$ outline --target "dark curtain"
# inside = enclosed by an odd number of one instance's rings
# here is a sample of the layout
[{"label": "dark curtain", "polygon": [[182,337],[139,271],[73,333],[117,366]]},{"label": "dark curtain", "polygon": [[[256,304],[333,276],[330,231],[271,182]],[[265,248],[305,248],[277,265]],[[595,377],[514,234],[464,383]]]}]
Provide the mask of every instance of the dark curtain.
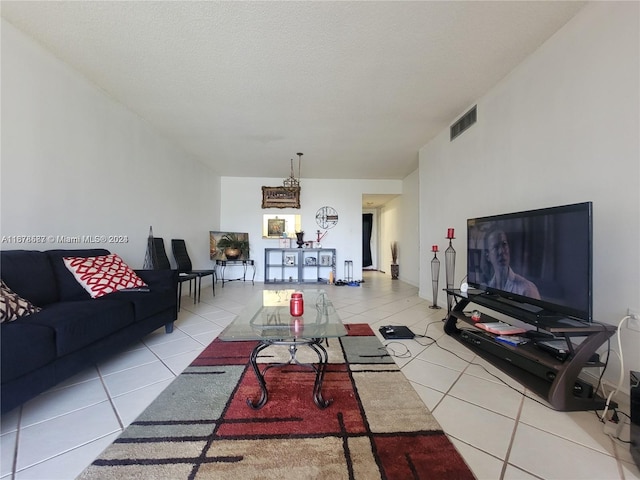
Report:
[{"label": "dark curtain", "polygon": [[369,213],[363,214],[362,227],[362,256],[363,254],[362,263],[362,267],[364,268],[372,266],[371,241],[372,228],[373,218],[373,214]]}]

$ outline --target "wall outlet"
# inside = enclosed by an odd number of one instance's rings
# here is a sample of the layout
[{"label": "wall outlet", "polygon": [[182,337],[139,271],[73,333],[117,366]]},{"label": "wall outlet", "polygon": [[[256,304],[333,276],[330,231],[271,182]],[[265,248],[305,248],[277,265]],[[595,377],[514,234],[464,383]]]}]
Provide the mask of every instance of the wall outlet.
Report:
[{"label": "wall outlet", "polygon": [[636,331],[640,331],[640,310],[638,309],[628,308],[627,315],[632,318],[629,318],[626,323],[628,328]]}]

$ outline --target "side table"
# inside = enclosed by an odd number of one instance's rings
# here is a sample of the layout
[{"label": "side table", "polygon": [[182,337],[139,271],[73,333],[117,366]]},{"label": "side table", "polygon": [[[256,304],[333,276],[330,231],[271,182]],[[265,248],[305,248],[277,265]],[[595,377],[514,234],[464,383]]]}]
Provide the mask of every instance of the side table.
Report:
[{"label": "side table", "polygon": [[[225,281],[228,282],[238,280],[246,281],[246,276],[248,267],[252,267],[253,273],[251,280],[253,286],[255,277],[256,269],[254,260],[250,259],[240,260],[222,260],[218,259],[216,262],[216,277],[221,279],[223,289]],[[237,266],[241,266],[243,270],[241,277],[229,279],[225,279],[225,271],[228,266],[232,267]]]}]

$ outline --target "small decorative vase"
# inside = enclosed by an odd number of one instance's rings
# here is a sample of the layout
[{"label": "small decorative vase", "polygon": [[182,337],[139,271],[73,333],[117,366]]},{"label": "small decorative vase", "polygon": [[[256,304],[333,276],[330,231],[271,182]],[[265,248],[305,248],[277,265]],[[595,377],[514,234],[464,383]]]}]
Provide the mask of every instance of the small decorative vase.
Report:
[{"label": "small decorative vase", "polygon": [[229,260],[236,260],[240,257],[241,253],[240,249],[234,248],[229,248],[225,249],[225,255],[228,261]]},{"label": "small decorative vase", "polygon": [[391,264],[391,275],[392,279],[398,279],[399,275],[399,265],[397,264]]},{"label": "small decorative vase", "polygon": [[297,241],[296,242],[298,246],[298,248],[302,248],[303,244],[305,243],[303,239],[304,233],[305,232],[296,232]]}]

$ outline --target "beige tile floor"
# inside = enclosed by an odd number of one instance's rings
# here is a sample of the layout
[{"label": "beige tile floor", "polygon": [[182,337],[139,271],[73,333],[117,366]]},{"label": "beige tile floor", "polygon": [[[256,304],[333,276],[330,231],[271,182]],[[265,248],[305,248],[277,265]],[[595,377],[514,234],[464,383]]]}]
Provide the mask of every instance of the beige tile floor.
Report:
[{"label": "beige tile floor", "polygon": [[[431,302],[419,298],[415,287],[377,272],[365,272],[365,282],[358,287],[329,287],[331,297],[344,323],[369,323],[374,329],[387,324],[406,325],[419,335],[427,335],[438,342],[425,338],[397,342],[385,342],[405,374],[479,479],[599,479],[640,479],[640,472],[631,459],[628,446],[605,435],[594,412],[559,413],[544,406],[538,398],[443,333],[444,310],[428,309]],[[196,305],[184,297],[174,333],[167,335],[160,329],[129,349],[80,374],[1,417],[0,478],[19,480],[73,479],[101,453],[143,410],[221,331],[243,307],[245,299],[254,291],[265,288],[261,283],[233,282],[217,286],[215,298],[207,287],[202,289],[202,302]],[[621,437],[629,439],[629,427],[625,425]]]}]

